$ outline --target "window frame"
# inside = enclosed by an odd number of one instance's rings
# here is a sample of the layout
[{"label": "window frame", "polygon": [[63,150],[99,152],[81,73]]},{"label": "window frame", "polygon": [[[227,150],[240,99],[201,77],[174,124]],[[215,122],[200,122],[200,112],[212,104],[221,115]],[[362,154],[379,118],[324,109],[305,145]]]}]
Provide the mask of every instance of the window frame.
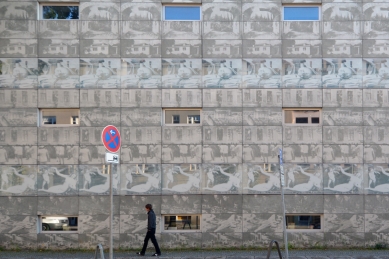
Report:
[{"label": "window frame", "polygon": [[[322,108],[319,108],[314,107],[310,108],[283,108],[282,111],[282,125],[285,126],[310,126],[323,126],[323,119]],[[285,120],[285,111],[309,111],[311,110],[318,110],[319,112],[319,123],[286,123]],[[312,118],[311,116],[310,118]]]},{"label": "window frame", "polygon": [[[77,21],[81,20],[80,17],[81,14],[80,9],[80,2],[37,2],[38,8],[37,7],[38,13],[38,20],[49,21],[73,21],[71,20]],[[43,16],[43,6],[78,6],[78,19],[44,19]]]},{"label": "window frame", "polygon": [[[202,11],[201,4],[192,3],[184,4],[172,4],[168,3],[170,4],[163,4],[162,9],[162,21],[184,21],[189,22],[198,21],[202,21]],[[165,19],[165,8],[168,7],[180,7],[178,6],[189,7],[199,7],[199,13],[200,17],[199,20],[177,20]]]},{"label": "window frame", "polygon": [[[202,126],[202,108],[162,108],[162,126]],[[200,112],[199,117],[200,115],[200,123],[196,124],[196,123],[191,124],[187,123],[176,123],[167,124],[166,121],[166,111],[191,111],[189,110],[198,111]],[[181,119],[185,119],[187,122],[187,118],[179,118]],[[175,115],[177,115],[176,113]]]},{"label": "window frame", "polygon": [[[313,214],[307,213],[288,213],[286,214],[285,215],[285,221],[286,231],[289,232],[324,232],[324,225],[323,227],[324,221],[324,214],[314,213]],[[291,229],[287,227],[287,222],[286,217],[288,217],[289,216],[319,216],[320,218],[320,229],[309,229],[311,228],[303,229]]]},{"label": "window frame", "polygon": [[[78,234],[79,232],[79,215],[38,215],[37,226],[37,233],[46,234]],[[76,231],[66,230],[61,230],[63,231],[57,230],[43,231],[42,228],[42,218],[45,217],[65,217],[67,218],[72,217],[76,217],[77,219],[77,229]]]},{"label": "window frame", "polygon": [[[80,109],[78,108],[38,108],[38,127],[79,127],[80,125]],[[77,110],[78,112],[78,120],[77,118],[78,124],[72,124],[71,122],[73,121],[73,117],[77,117],[75,116],[70,116],[70,123],[68,124],[44,124],[43,121],[43,117],[44,117],[42,112],[45,111],[53,111],[56,110]]]},{"label": "window frame", "polygon": [[[202,214],[195,214],[197,213],[191,214],[179,213],[177,214],[161,214],[161,223],[160,225],[161,229],[161,233],[201,233],[202,231],[202,224],[203,226],[202,218]],[[165,229],[165,216],[199,216],[199,229],[193,229],[195,230],[188,229],[178,230],[171,230]]]},{"label": "window frame", "polygon": [[[321,5],[315,4],[300,4],[296,5],[292,4],[286,4],[282,6],[282,21],[290,22],[297,21],[297,22],[302,21],[310,22],[315,21],[321,21],[322,19],[321,9]],[[289,8],[292,7],[297,7],[295,8],[302,7],[317,7],[318,9],[318,19],[316,20],[285,20],[284,13],[285,15],[285,7]]]}]

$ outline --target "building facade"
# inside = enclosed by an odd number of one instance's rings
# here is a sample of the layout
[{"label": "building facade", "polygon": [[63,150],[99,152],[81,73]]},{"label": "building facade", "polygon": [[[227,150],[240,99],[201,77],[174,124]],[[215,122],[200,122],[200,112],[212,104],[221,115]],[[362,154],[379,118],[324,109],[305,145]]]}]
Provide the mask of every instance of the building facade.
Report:
[{"label": "building facade", "polygon": [[[141,247],[146,229],[145,203],[153,203],[158,221],[157,237],[162,248],[218,248],[265,247],[273,238],[281,242],[283,218],[281,211],[279,149],[283,150],[285,172],[286,212],[288,216],[288,240],[295,247],[369,247],[389,242],[389,18],[386,1],[353,1],[285,0],[181,1],[201,7],[201,21],[172,21],[164,19],[163,6],[180,2],[166,0],[145,1],[139,0],[79,1],[79,20],[40,20],[41,3],[35,0],[17,1],[1,0],[0,8],[0,247],[30,249],[93,249],[98,243],[109,244],[109,184],[101,133],[106,124],[120,127],[122,142],[119,165],[113,166],[114,208],[114,247],[123,249]],[[283,21],[283,6],[312,4],[320,7],[319,21]],[[51,218],[68,221],[57,230],[47,222]],[[70,120],[62,124],[59,112],[67,112]]]}]

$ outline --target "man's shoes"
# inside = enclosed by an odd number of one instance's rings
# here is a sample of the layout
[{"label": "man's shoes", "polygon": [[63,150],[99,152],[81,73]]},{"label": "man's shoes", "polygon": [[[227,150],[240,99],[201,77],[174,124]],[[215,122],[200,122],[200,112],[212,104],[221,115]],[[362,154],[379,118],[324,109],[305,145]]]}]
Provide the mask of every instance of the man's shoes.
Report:
[{"label": "man's shoes", "polygon": [[140,252],[135,253],[140,256],[144,256],[146,254],[143,254]]},{"label": "man's shoes", "polygon": [[157,256],[155,257],[160,256],[161,256],[161,254],[155,253],[151,256]]}]

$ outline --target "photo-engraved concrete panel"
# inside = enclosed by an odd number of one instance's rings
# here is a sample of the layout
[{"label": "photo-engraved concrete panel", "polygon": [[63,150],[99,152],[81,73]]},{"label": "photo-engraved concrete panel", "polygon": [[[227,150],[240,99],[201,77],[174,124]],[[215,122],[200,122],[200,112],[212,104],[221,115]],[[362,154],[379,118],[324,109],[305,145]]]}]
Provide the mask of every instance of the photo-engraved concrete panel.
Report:
[{"label": "photo-engraved concrete panel", "polygon": [[[362,34],[363,39],[377,39],[375,40],[389,39],[389,37],[385,32],[388,28],[388,24],[387,19],[382,16],[380,16],[387,11],[383,11],[382,12],[381,7],[376,6],[372,8],[376,10],[372,11],[370,7],[368,11],[363,13],[367,16],[370,12],[373,16],[375,12],[378,15],[380,15],[379,19],[383,19],[381,20],[367,20],[363,21],[363,36]],[[385,5],[385,3],[379,3],[375,4],[367,3],[369,4],[365,4],[365,6],[370,5],[370,6],[379,4],[381,5]]]},{"label": "photo-engraved concrete panel", "polygon": [[388,110],[383,108],[364,108],[363,111],[363,121],[365,126],[384,126],[389,125],[389,120],[387,116],[388,114]]},{"label": "photo-engraved concrete panel", "polygon": [[[243,59],[243,81],[242,88],[281,88],[281,81],[282,59]],[[256,99],[252,100],[252,98],[246,98],[246,90],[244,97],[244,103],[249,102],[262,103],[263,102],[269,104],[270,106],[272,102],[276,105],[281,103],[281,96],[278,91],[273,91],[277,94],[277,98],[268,92],[266,98],[261,96],[255,95]]]},{"label": "photo-engraved concrete panel", "polygon": [[80,39],[84,40],[89,39],[97,39],[112,40],[119,39],[119,25],[120,27],[119,21],[104,21],[94,20],[92,21],[81,21],[80,24]]},{"label": "photo-engraved concrete panel", "polygon": [[33,214],[40,215],[67,215],[71,216],[78,215],[79,213],[79,197],[77,196],[63,197],[65,196],[53,196],[43,197],[42,196],[37,199],[38,206],[37,209],[37,213]]},{"label": "photo-engraved concrete panel", "polygon": [[162,167],[162,193],[165,194],[177,193],[194,194],[201,193],[201,174],[202,176],[201,164],[163,164]]},{"label": "photo-engraved concrete panel", "polygon": [[122,58],[126,57],[133,58],[156,58],[161,57],[161,40],[140,40],[133,39],[129,40],[121,40],[121,56]]},{"label": "photo-engraved concrete panel", "polygon": [[243,42],[243,57],[246,58],[281,58],[281,40],[259,40],[255,39],[244,39]]},{"label": "photo-engraved concrete panel", "polygon": [[162,24],[162,33],[161,35],[162,39],[185,39],[189,40],[196,39],[201,39],[201,22],[195,21],[164,21],[160,24]]},{"label": "photo-engraved concrete panel", "polygon": [[121,139],[122,143],[126,145],[135,144],[161,144],[161,127],[123,127],[121,131]]},{"label": "photo-engraved concrete panel", "polygon": [[362,89],[323,89],[323,107],[362,107]]},{"label": "photo-engraved concrete panel", "polygon": [[322,42],[322,49],[323,57],[328,58],[353,58],[362,57],[362,40],[346,40],[328,39],[324,39]]},{"label": "photo-engraved concrete panel", "polygon": [[[120,233],[131,233],[133,234],[138,233],[142,233],[147,232],[147,217],[143,214],[138,214],[134,215],[120,215]],[[158,217],[157,223],[158,222],[160,217]]]},{"label": "photo-engraved concrete panel", "polygon": [[301,40],[283,40],[283,47],[282,49],[283,53],[283,57],[294,58],[321,58],[322,56],[322,40],[307,40],[303,39]]},{"label": "photo-engraved concrete panel", "polygon": [[323,21],[357,21],[362,20],[362,4],[360,3],[326,3],[322,6],[322,10]]},{"label": "photo-engraved concrete panel", "polygon": [[40,20],[38,23],[38,38],[49,39],[78,39],[80,31],[79,30],[79,21],[77,20]]},{"label": "photo-engraved concrete panel", "polygon": [[282,230],[282,223],[283,225],[282,215],[278,214],[243,214],[243,232],[267,233],[272,233],[281,232]]},{"label": "photo-engraved concrete panel", "polygon": [[[363,122],[362,119],[362,108],[357,107],[351,108],[329,108],[325,107],[322,111],[323,121],[323,125],[326,126],[361,126]],[[363,112],[363,116],[367,115],[367,114],[364,110]]]},{"label": "photo-engraved concrete panel", "polygon": [[294,232],[296,233],[290,232],[292,233],[287,233],[288,237],[288,244],[289,242],[294,246],[292,247],[301,248],[305,248],[324,245],[325,237],[324,239],[325,235],[324,233],[316,232],[311,233],[307,232],[303,233]]},{"label": "photo-engraved concrete panel", "polygon": [[224,213],[220,214],[202,214],[202,224],[203,222],[202,231],[204,233],[237,233],[242,232],[242,214],[229,214]]},{"label": "photo-engraved concrete panel", "polygon": [[37,145],[37,128],[35,127],[0,127],[0,145]]},{"label": "photo-engraved concrete panel", "polygon": [[324,189],[324,193],[329,194],[335,194],[339,193],[344,194],[360,194],[364,193],[364,181],[363,177],[364,173],[363,165],[359,164],[343,164],[339,165],[333,164],[324,164],[323,167]]},{"label": "photo-engraved concrete panel", "polygon": [[279,162],[278,153],[279,148],[281,148],[281,144],[267,144],[263,145],[253,144],[247,145],[249,144],[245,144],[244,146],[243,144],[243,152],[242,156],[244,164],[245,163],[275,163]]},{"label": "photo-engraved concrete panel", "polygon": [[365,205],[364,209],[364,213],[368,214],[369,213],[379,213],[383,214],[388,213],[389,209],[387,205],[389,201],[389,196],[387,195],[383,195],[375,194],[377,195],[371,194],[373,195],[365,195],[364,198]]},{"label": "photo-engraved concrete panel", "polygon": [[[161,94],[162,94],[161,90],[155,89],[142,90],[132,89],[122,89],[121,92],[121,107],[161,107]],[[158,84],[154,85],[153,83],[153,86],[158,87]]]},{"label": "photo-engraved concrete panel", "polygon": [[78,234],[74,234],[70,233],[62,234],[57,233],[55,234],[49,234],[39,233],[37,236],[37,248],[40,249],[66,250],[69,249],[78,249],[79,245]]},{"label": "photo-engraved concrete panel", "polygon": [[65,58],[75,58],[79,57],[80,49],[80,41],[77,39],[38,39],[38,56],[44,58],[42,57]]},{"label": "photo-engraved concrete panel", "polygon": [[[151,59],[135,59],[137,58],[127,59],[121,59],[122,64],[121,67],[121,88],[160,88],[162,81],[161,60],[153,58]],[[153,96],[150,96],[150,91],[148,92],[143,91],[143,94],[139,93],[140,97],[137,95],[135,95],[135,99],[136,103],[140,102],[141,104],[151,102],[150,97],[158,97],[157,95]],[[124,99],[123,103],[129,101],[132,103],[133,98],[129,99]],[[122,94],[133,92],[128,90],[129,91],[122,91]],[[156,100],[158,104],[162,101]],[[146,96],[143,95],[146,93]],[[146,97],[146,100],[143,98]]]},{"label": "photo-engraved concrete panel", "polygon": [[324,88],[362,88],[362,59],[357,59],[353,58],[349,59],[332,59],[328,58],[323,60],[322,81]]},{"label": "photo-engraved concrete panel", "polygon": [[[363,61],[363,86],[366,88],[389,88],[389,76],[386,72],[389,70],[388,65],[388,59],[378,58],[364,58]],[[365,105],[369,105],[371,102],[377,105],[378,102],[378,107],[384,105],[386,106],[387,101],[386,90],[377,90],[373,93],[377,93],[377,99],[373,97],[373,98],[367,101]],[[373,91],[370,89],[365,89],[368,91]]]},{"label": "photo-engraved concrete panel", "polygon": [[154,3],[122,3],[121,6],[121,17],[122,21],[160,21],[162,12],[161,10],[162,6],[160,4]]},{"label": "photo-engraved concrete panel", "polygon": [[284,21],[283,23],[282,34],[282,38],[285,39],[306,39],[304,40],[320,39],[321,37],[321,22],[311,21]]},{"label": "photo-engraved concrete panel", "polygon": [[363,140],[365,144],[384,144],[388,143],[389,133],[387,127],[383,126],[364,126],[364,135],[363,133],[364,138]]},{"label": "photo-engraved concrete panel", "polygon": [[[149,203],[153,205],[153,209],[156,215],[161,214],[161,197],[160,195],[156,196],[140,195],[133,195],[131,196],[121,196],[120,199],[120,214],[123,215],[137,214],[141,214],[145,215],[145,211],[144,206]],[[142,239],[143,241],[144,237],[144,235]]]},{"label": "photo-engraved concrete panel", "polygon": [[0,38],[9,39],[32,39],[37,37],[37,22],[32,20],[13,20],[11,23],[7,20],[0,20]]},{"label": "photo-engraved concrete panel", "polygon": [[2,11],[0,15],[0,19],[3,20],[34,20],[36,19],[37,5],[33,3],[29,2],[2,2],[4,3],[0,3],[0,8]]},{"label": "photo-engraved concrete panel", "polygon": [[[118,242],[120,238],[120,244],[119,244],[121,249],[126,249],[129,247],[131,247],[135,249],[142,249],[143,245],[144,237],[144,232],[141,233],[129,234],[128,233],[122,234],[121,233],[119,238],[118,236]],[[155,234],[156,238],[160,238],[160,234]],[[105,241],[109,243],[109,240]],[[161,243],[161,241],[158,242]]]},{"label": "photo-engraved concrete panel", "polygon": [[257,193],[270,194],[280,194],[280,181],[279,166],[276,164],[243,164],[243,173],[242,177],[243,185],[243,194],[253,194]]},{"label": "photo-engraved concrete panel", "polygon": [[192,107],[202,107],[202,93],[200,89],[163,89],[162,92],[162,106],[165,107],[183,107],[187,108]]},{"label": "photo-engraved concrete panel", "polygon": [[116,108],[81,108],[80,111],[80,125],[89,127],[90,126],[98,126],[115,125],[119,125],[120,121],[120,110]]},{"label": "photo-engraved concrete panel", "polygon": [[201,58],[202,56],[202,40],[197,40],[175,39],[164,39],[162,43],[162,48],[161,53],[163,58]]},{"label": "photo-engraved concrete panel", "polygon": [[304,212],[305,213],[319,213],[319,214],[323,213],[323,207],[325,203],[323,197],[323,195],[312,195],[298,194],[296,195],[286,195],[285,198],[286,213],[300,213]]},{"label": "photo-engraved concrete panel", "polygon": [[59,89],[38,89],[38,98],[39,108],[76,108],[80,107],[80,91],[77,89],[71,89],[67,90]]},{"label": "photo-engraved concrete panel", "polygon": [[369,232],[388,233],[389,231],[389,219],[387,214],[365,214],[365,232]]},{"label": "photo-engraved concrete panel", "polygon": [[365,246],[366,248],[375,247],[379,244],[387,242],[388,238],[389,238],[389,234],[385,233],[365,233],[364,238]]},{"label": "photo-engraved concrete panel", "polygon": [[37,213],[37,198],[35,197],[24,197],[8,196],[6,197],[0,197],[0,205],[1,215],[36,215]]},{"label": "photo-engraved concrete panel", "polygon": [[138,20],[132,21],[127,21],[125,20],[121,22],[121,39],[160,39],[161,27],[161,22],[159,21],[136,21]]},{"label": "photo-engraved concrete panel", "polygon": [[[103,214],[108,215],[110,211],[110,200],[109,202],[110,197],[107,195],[108,196],[97,195],[93,195],[91,196],[80,196],[78,200],[79,204],[79,212],[77,212],[81,215],[94,215]],[[119,205],[120,199],[118,196],[114,196],[113,201],[113,211],[114,215],[120,214],[119,213]]]},{"label": "photo-engraved concrete panel", "polygon": [[243,144],[281,144],[282,142],[282,127],[280,126],[243,126]]},{"label": "photo-engraved concrete panel", "polygon": [[[323,143],[326,144],[340,144],[345,145],[350,144],[359,145],[363,143],[363,134],[364,136],[363,130],[361,127],[351,126],[324,126],[323,129]],[[324,160],[332,160],[330,159],[332,158],[328,157]]]},{"label": "photo-engraved concrete panel", "polygon": [[283,154],[284,162],[297,163],[321,163],[322,161],[322,145],[314,144],[300,144],[302,145],[294,144],[289,144],[285,143],[283,146]]},{"label": "photo-engraved concrete panel", "polygon": [[203,27],[203,31],[202,38],[205,39],[220,39],[224,40],[229,39],[241,39],[241,22],[221,22],[215,21],[213,22],[204,22],[202,23]]},{"label": "photo-engraved concrete panel", "polygon": [[[365,196],[359,195],[324,195],[324,211],[325,215],[327,213],[331,214],[336,213],[336,214],[343,213],[351,213],[355,214],[364,213],[363,201],[364,197]],[[324,185],[326,185],[326,181],[325,180]],[[324,173],[325,171],[325,165],[324,167]],[[368,213],[370,212],[365,212]]]},{"label": "photo-engraved concrete panel", "polygon": [[248,21],[255,21],[266,22],[279,21],[281,17],[281,5],[280,3],[270,2],[266,3],[244,3],[242,4],[242,8],[243,22]]},{"label": "photo-engraved concrete panel", "polygon": [[70,59],[66,58],[62,59],[53,59],[43,58],[38,60],[38,74],[39,88],[79,88],[79,59]]},{"label": "photo-engraved concrete panel", "polygon": [[363,214],[326,214],[324,218],[324,232],[334,232],[347,233],[364,232],[365,224],[365,215]]},{"label": "photo-engraved concrete panel", "polygon": [[219,193],[238,194],[242,192],[242,166],[239,164],[221,165],[203,164],[203,193]]},{"label": "photo-engraved concrete panel", "polygon": [[13,57],[36,58],[38,53],[38,40],[36,39],[0,39],[0,56],[3,57]]},{"label": "photo-engraved concrete panel", "polygon": [[179,249],[182,247],[186,247],[189,249],[193,249],[193,250],[202,248],[201,247],[202,241],[202,233],[162,233],[161,236],[161,240],[160,244],[162,249]]},{"label": "photo-engraved concrete panel", "polygon": [[163,88],[201,88],[202,66],[201,59],[162,59],[162,82]]},{"label": "photo-engraved concrete panel", "polygon": [[272,195],[257,194],[253,195],[243,195],[243,213],[281,213],[280,198],[280,196],[276,195]]},{"label": "photo-engraved concrete panel", "polygon": [[121,186],[120,191],[121,195],[150,195],[161,194],[161,182],[162,178],[161,165],[157,164],[138,164],[134,165],[123,164],[121,167]]},{"label": "photo-engraved concrete panel", "polygon": [[384,22],[389,20],[388,14],[386,8],[387,7],[385,1],[380,2],[376,3],[364,3],[363,6],[363,10],[364,20],[369,21],[375,20]]},{"label": "photo-engraved concrete panel", "polygon": [[228,126],[226,125],[235,126],[241,126],[242,124],[242,108],[205,108],[202,110],[203,124],[205,126]]},{"label": "photo-engraved concrete panel", "polygon": [[[96,247],[96,242],[104,247],[110,246],[109,245],[110,235],[108,234],[97,234],[95,233],[91,234],[87,233],[88,234],[79,234],[78,236],[79,248],[81,249],[94,250]],[[114,233],[113,236],[113,249],[119,249],[119,234]],[[158,234],[157,237],[158,239]]]},{"label": "photo-engraved concrete panel", "polygon": [[206,249],[219,248],[240,248],[242,245],[242,232],[236,232],[234,233],[203,233],[202,236],[202,248]]},{"label": "photo-engraved concrete panel", "polygon": [[243,125],[254,126],[254,125],[267,126],[278,126],[282,124],[282,109],[280,108],[243,108]]},{"label": "photo-engraved concrete panel", "polygon": [[201,212],[201,195],[193,195],[179,194],[176,194],[172,195],[166,195],[162,196],[161,213],[162,214],[191,214],[189,213],[197,214]]},{"label": "photo-engraved concrete panel", "polygon": [[[97,146],[95,145],[89,146],[91,145],[81,145],[79,149],[79,160],[80,164],[105,164],[105,153],[107,152],[104,146],[103,146],[100,141]],[[73,147],[68,149],[74,152],[72,149],[77,149],[78,152],[78,147]]]},{"label": "photo-engraved concrete panel", "polygon": [[120,78],[121,64],[120,59],[105,58],[95,59],[91,59],[85,58],[80,60],[80,87],[85,88],[120,88]]},{"label": "photo-engraved concrete panel", "polygon": [[114,3],[94,2],[82,2],[80,5],[80,19],[85,20],[119,20],[119,13],[120,7],[118,3]]},{"label": "photo-engraved concrete panel", "polygon": [[286,179],[285,193],[288,194],[323,194],[323,173],[321,164],[285,164],[284,167],[286,174],[285,181]]},{"label": "photo-engraved concrete panel", "polygon": [[0,77],[0,87],[3,88],[37,88],[38,84],[38,64],[37,59],[29,58],[17,58],[13,59],[1,58],[0,63],[1,64],[0,69],[1,74]]},{"label": "photo-engraved concrete panel", "polygon": [[225,3],[221,3],[217,2],[219,3],[204,3],[202,6],[202,17],[203,21],[207,22],[207,21],[230,22],[237,22],[241,21],[241,5],[237,3],[231,2]]},{"label": "photo-engraved concrete panel", "polygon": [[203,59],[203,67],[202,65],[203,73],[203,88],[240,88],[241,86],[242,74],[241,76],[242,70],[242,60],[234,59]]},{"label": "photo-engraved concrete panel", "polygon": [[347,39],[352,40],[356,40],[361,39],[362,35],[362,21],[323,21],[323,29],[322,35],[323,39],[345,40]]},{"label": "photo-engraved concrete panel", "polygon": [[121,149],[121,159],[122,163],[160,163],[161,161],[161,145],[157,144],[148,144],[146,145],[123,145]]},{"label": "photo-engraved concrete panel", "polygon": [[203,143],[206,144],[242,144],[242,127],[240,126],[204,126],[203,129]]},{"label": "photo-engraved concrete panel", "polygon": [[363,233],[324,233],[324,237],[325,245],[329,247],[330,248],[351,247],[361,247],[361,248],[365,246],[365,233],[361,232]]},{"label": "photo-engraved concrete panel", "polygon": [[[97,195],[105,195],[109,194],[109,178],[110,176],[107,171],[107,165],[98,166],[88,165],[79,165],[79,182],[78,180],[79,187],[79,196],[84,195],[88,196]],[[120,173],[117,165],[111,165],[111,173],[113,173],[113,181],[112,186],[114,195],[120,192],[118,192],[120,185]]]},{"label": "photo-engraved concrete panel", "polygon": [[78,195],[78,166],[69,165],[69,166],[64,165],[52,166],[44,166],[40,165],[37,175],[37,180],[38,196],[44,196],[48,195],[53,196],[57,196]]},{"label": "photo-engraved concrete panel", "polygon": [[200,126],[166,126],[162,127],[162,140],[163,144],[201,144],[202,140],[202,127]]},{"label": "photo-engraved concrete panel", "polygon": [[213,194],[215,195],[202,195],[202,213],[207,214],[230,213],[240,213],[242,210],[242,195],[229,195],[225,194],[223,195],[217,194]]},{"label": "photo-engraved concrete panel", "polygon": [[281,27],[281,23],[279,22],[267,22],[249,21],[245,21],[242,23],[243,29],[243,36],[242,34],[243,39],[270,39],[272,40],[281,38],[281,30],[280,32]]},{"label": "photo-engraved concrete panel", "polygon": [[389,107],[389,91],[386,89],[363,89],[363,106],[366,107]]},{"label": "photo-engraved concrete panel", "polygon": [[[285,144],[321,144],[322,142],[322,127],[314,126],[305,126],[301,127],[297,126],[284,126],[283,129],[284,132],[283,137],[283,143]],[[300,145],[300,150],[303,154],[304,155],[308,157],[308,151],[306,146],[302,145],[301,147]]]},{"label": "photo-engraved concrete panel", "polygon": [[206,163],[241,163],[242,161],[242,145],[238,144],[230,144],[210,145],[207,144],[203,145],[203,162]]},{"label": "photo-engraved concrete panel", "polygon": [[367,58],[368,57],[375,58],[380,57],[378,58],[389,57],[389,51],[388,47],[389,43],[389,40],[380,40],[366,39],[368,40],[363,40],[362,45],[363,43],[363,57]]},{"label": "photo-engraved concrete panel", "polygon": [[80,90],[80,106],[83,107],[120,107],[120,89],[100,89],[83,90],[84,89]]},{"label": "photo-engraved concrete panel", "polygon": [[[322,78],[321,74],[322,66],[322,59],[283,59],[282,78],[284,88],[322,88]],[[286,102],[286,100],[283,101]]]},{"label": "photo-engraved concrete panel", "polygon": [[244,89],[243,92],[243,107],[282,107],[282,94],[281,89],[270,89],[266,90],[260,89],[261,90],[255,89]]},{"label": "photo-engraved concrete panel", "polygon": [[259,247],[265,249],[272,240],[280,240],[279,244],[281,248],[282,247],[284,246],[283,241],[282,243],[283,237],[283,233],[280,232],[276,233],[273,232],[269,233],[259,233],[247,232],[243,232],[243,238],[242,236],[243,242],[243,247],[246,248],[253,248],[257,249]]},{"label": "photo-engraved concrete panel", "polygon": [[0,92],[0,107],[3,108],[33,108],[37,107],[37,91],[32,89],[30,90],[14,90],[2,89]]},{"label": "photo-engraved concrete panel", "polygon": [[116,39],[107,40],[103,39],[86,39],[84,40],[80,40],[79,48],[80,50],[80,56],[82,57],[99,58],[113,58],[117,57],[117,59],[120,55],[120,41]]},{"label": "photo-engraved concrete panel", "polygon": [[365,145],[363,150],[364,154],[363,153],[364,157],[364,163],[389,163],[389,145]]},{"label": "photo-engraved concrete panel", "polygon": [[[79,234],[109,234],[110,215],[79,215],[78,220],[78,230]],[[118,232],[119,234],[119,224],[120,220],[119,215],[114,215],[113,220],[113,233],[117,234]]]},{"label": "photo-engraved concrete panel", "polygon": [[0,221],[1,225],[0,229],[0,233],[5,234],[23,234],[36,233],[37,217],[35,216],[31,216],[13,215],[12,217],[6,216],[1,218]]},{"label": "photo-engraved concrete panel", "polygon": [[220,90],[222,89],[204,89],[202,90],[203,94],[203,107],[241,107],[242,105],[242,90],[238,89]]},{"label": "photo-engraved concrete panel", "polygon": [[162,162],[165,163],[201,163],[202,153],[203,152],[200,144],[170,144],[168,145],[163,145],[162,148]]},{"label": "photo-engraved concrete panel", "polygon": [[281,92],[283,92],[283,107],[321,107],[323,98],[322,97],[322,93],[323,93],[321,89],[285,89]]},{"label": "photo-engraved concrete panel", "polygon": [[7,250],[24,249],[28,249],[35,250],[37,247],[37,234],[35,233],[23,234],[10,234],[6,233],[8,234],[0,234],[0,241],[3,245],[3,247]]},{"label": "photo-engraved concrete panel", "polygon": [[20,165],[24,164],[27,165],[36,164],[37,162],[37,146],[31,146],[33,145],[25,146],[14,146],[8,145],[6,146],[0,146],[0,163],[3,164],[16,165]]}]

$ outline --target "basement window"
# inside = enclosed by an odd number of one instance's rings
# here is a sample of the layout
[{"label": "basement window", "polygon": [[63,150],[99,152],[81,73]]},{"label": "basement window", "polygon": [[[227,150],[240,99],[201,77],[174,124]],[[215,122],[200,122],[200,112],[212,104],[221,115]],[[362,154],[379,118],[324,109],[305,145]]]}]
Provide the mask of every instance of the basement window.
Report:
[{"label": "basement window", "polygon": [[292,215],[286,215],[286,226],[288,230],[321,230],[322,222],[322,216],[320,215],[315,215],[299,214],[296,214]]},{"label": "basement window", "polygon": [[184,215],[180,214],[182,215],[162,215],[163,222],[162,226],[164,226],[163,232],[200,232],[201,230],[201,216],[199,215]]},{"label": "basement window", "polygon": [[295,124],[302,125],[300,124],[313,125],[320,125],[321,123],[321,109],[317,109],[312,108],[312,109],[283,109],[284,124]]},{"label": "basement window", "polygon": [[78,126],[79,124],[79,109],[40,109],[39,112],[39,126],[60,125],[73,125]]},{"label": "basement window", "polygon": [[319,21],[320,19],[320,10],[319,6],[284,6],[283,9],[283,20],[286,21]]},{"label": "basement window", "polygon": [[77,3],[40,3],[39,9],[40,13],[40,19],[45,20],[78,20],[79,18],[79,4]]},{"label": "basement window", "polygon": [[69,232],[74,233],[78,231],[78,217],[76,216],[51,216],[41,215],[43,216],[38,216],[39,230],[39,232],[43,233],[62,232]]},{"label": "basement window", "polygon": [[164,20],[177,21],[200,21],[201,19],[201,10],[200,6],[196,5],[165,5],[163,9],[163,14]]}]

